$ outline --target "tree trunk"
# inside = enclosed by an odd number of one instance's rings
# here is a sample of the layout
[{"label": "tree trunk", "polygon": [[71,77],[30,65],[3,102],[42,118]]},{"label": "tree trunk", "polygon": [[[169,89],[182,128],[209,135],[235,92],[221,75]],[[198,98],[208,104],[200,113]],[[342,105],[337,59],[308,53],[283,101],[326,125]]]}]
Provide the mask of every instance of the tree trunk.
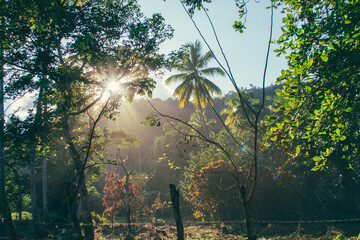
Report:
[{"label": "tree trunk", "polygon": [[42,86],[40,86],[38,101],[36,105],[36,110],[34,122],[31,131],[30,144],[31,142],[30,149],[30,183],[31,203],[32,213],[33,223],[35,228],[38,221],[38,210],[37,206],[36,185],[36,149],[38,145],[38,140],[39,134],[42,118],[42,103],[41,103],[43,96],[43,91],[44,91]]},{"label": "tree trunk", "polygon": [[125,174],[125,205],[126,217],[128,225],[128,231],[131,232],[131,215],[129,189],[129,184],[131,173],[132,172],[127,171],[127,168],[124,160],[121,160],[120,151],[119,147],[117,150],[116,159],[121,161],[121,165]]},{"label": "tree trunk", "polygon": [[81,228],[80,223],[77,217],[77,215],[75,211],[75,208],[76,194],[72,194],[70,181],[69,183],[68,181],[66,184],[66,190],[68,197],[68,211],[69,217],[74,226],[77,237],[78,240],[83,240],[84,238]]},{"label": "tree trunk", "polygon": [[[205,121],[203,108],[202,108],[200,99],[199,94],[197,89],[196,92],[196,96],[198,100],[200,113],[200,116],[204,130],[206,138],[209,139],[209,134],[206,126],[206,122]],[[197,77],[197,82],[198,80],[200,84],[200,81]]]},{"label": "tree trunk", "polygon": [[[80,174],[78,183],[80,187],[79,189],[80,193],[82,196],[82,214],[84,221],[85,239],[88,240],[93,240],[94,238],[94,229],[92,221],[92,218],[89,206],[89,200],[88,202],[89,196],[88,198],[88,193],[85,180],[85,176],[84,174]],[[79,179],[82,178],[82,180]]]},{"label": "tree trunk", "polygon": [[78,219],[81,221],[81,215],[83,206],[82,202],[82,198],[83,198],[81,194],[80,195],[79,203],[78,205],[76,213]]},{"label": "tree trunk", "polygon": [[34,226],[35,226],[38,220],[37,204],[36,201],[37,201],[36,194],[36,178],[35,174],[36,174],[35,168],[36,152],[36,148],[37,144],[35,139],[33,143],[32,141],[30,152],[30,187],[31,201],[32,219]]},{"label": "tree trunk", "polygon": [[209,135],[205,120],[204,113],[204,112],[201,106],[199,107],[200,111],[200,115],[202,122],[205,134],[205,135],[209,140]]},{"label": "tree trunk", "polygon": [[4,110],[4,75],[3,52],[3,48],[2,41],[0,41],[0,192],[2,212],[4,219],[5,217],[5,222],[8,226],[12,239],[17,239],[17,235],[16,231],[15,226],[12,219],[11,212],[7,199],[5,184],[6,175],[5,168],[6,163],[5,163],[4,140],[5,111]]},{"label": "tree trunk", "polygon": [[339,159],[334,161],[337,168],[339,172],[342,176],[342,182],[345,189],[351,201],[349,204],[353,204],[355,213],[356,212],[356,217],[360,217],[360,185],[356,180],[355,174],[354,174],[353,170],[349,169],[348,162],[343,159]]},{"label": "tree trunk", "polygon": [[18,220],[21,221],[22,219],[22,211],[23,199],[23,195],[22,191],[20,187],[20,186],[19,184],[19,188],[18,199],[17,204]]},{"label": "tree trunk", "polygon": [[179,191],[177,190],[175,185],[171,184],[169,184],[171,197],[172,204],[174,212],[174,215],[176,223],[178,235],[178,240],[184,240],[184,230],[181,216],[179,202]]},{"label": "tree trunk", "polygon": [[47,189],[47,160],[46,155],[43,156],[42,173],[42,181],[43,187],[42,185],[43,196],[42,194],[43,200],[43,217],[45,222],[47,222],[48,218],[48,206]]},{"label": "tree trunk", "polygon": [[16,206],[17,210],[16,210],[18,214],[18,220],[21,221],[22,219],[22,214],[23,196],[23,189],[21,181],[20,183],[20,179],[19,175],[15,169],[13,169],[13,174],[18,187],[18,197]]},{"label": "tree trunk", "polygon": [[128,226],[128,231],[131,232],[131,216],[130,207],[129,190],[129,177],[131,176],[126,176],[125,188],[126,198],[125,204],[126,210],[126,215]]},{"label": "tree trunk", "polygon": [[[78,186],[78,192],[82,197],[82,210],[84,221],[85,239],[92,240],[94,239],[94,228],[92,224],[92,218],[91,213],[89,207],[88,197],[88,193],[86,185],[85,172],[85,165],[86,164],[82,163],[80,155],[72,141],[68,124],[68,119],[65,119],[63,129],[65,138],[69,146],[70,152],[75,165],[76,171],[78,178],[77,182]],[[77,219],[76,213],[73,209],[71,218],[73,222],[75,227],[76,223],[75,217]],[[83,236],[78,234],[78,239],[82,239]]]}]

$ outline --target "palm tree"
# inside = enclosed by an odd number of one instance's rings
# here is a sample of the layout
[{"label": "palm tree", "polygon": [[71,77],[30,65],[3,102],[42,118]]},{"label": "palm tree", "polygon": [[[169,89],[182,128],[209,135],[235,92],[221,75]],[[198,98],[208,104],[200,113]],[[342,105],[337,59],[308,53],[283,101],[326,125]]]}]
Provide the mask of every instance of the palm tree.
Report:
[{"label": "palm tree", "polygon": [[208,103],[212,104],[212,95],[216,94],[221,97],[221,89],[208,79],[207,76],[224,75],[224,72],[218,67],[212,67],[206,68],[210,60],[214,58],[213,54],[209,51],[202,55],[202,47],[200,42],[196,40],[195,44],[189,43],[188,48],[184,55],[179,60],[180,64],[176,64],[175,68],[181,72],[166,79],[165,83],[168,84],[180,81],[182,82],[175,90],[173,95],[180,100],[179,105],[182,108],[187,105],[189,101],[192,101],[195,107],[199,109],[202,117],[203,126],[207,137],[209,137],[205,123],[203,110]]}]

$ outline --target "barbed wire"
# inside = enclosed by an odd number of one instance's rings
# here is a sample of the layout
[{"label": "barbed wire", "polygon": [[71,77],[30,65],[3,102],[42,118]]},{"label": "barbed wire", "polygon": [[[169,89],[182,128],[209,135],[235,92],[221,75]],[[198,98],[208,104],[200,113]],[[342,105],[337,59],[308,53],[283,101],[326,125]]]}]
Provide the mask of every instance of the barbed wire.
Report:
[{"label": "barbed wire", "polygon": [[[305,223],[303,224],[312,223],[334,223],[355,222],[360,222],[360,219],[326,219],[322,220],[254,220],[250,222],[254,223],[258,223],[275,224],[294,224]],[[243,221],[190,221],[186,222],[186,224],[196,224],[200,225],[213,224],[234,224],[238,223],[241,224],[245,224],[245,220],[241,220]]]},{"label": "barbed wire", "polygon": [[331,220],[300,220],[280,221],[252,221],[255,223],[334,223],[351,222],[360,222],[360,219],[333,219]]},{"label": "barbed wire", "polygon": [[[360,219],[325,219],[323,220],[257,220],[251,221],[252,223],[273,224],[301,224],[320,223],[335,223],[356,222],[360,222]],[[226,224],[245,224],[245,220],[241,220],[243,221],[186,221],[185,220],[184,225],[206,225],[219,224],[217,225]],[[148,222],[143,222],[139,223],[130,223],[130,225],[142,225],[151,224]],[[114,225],[122,225],[128,225],[128,223],[114,223]],[[168,223],[164,225],[172,225]]]}]

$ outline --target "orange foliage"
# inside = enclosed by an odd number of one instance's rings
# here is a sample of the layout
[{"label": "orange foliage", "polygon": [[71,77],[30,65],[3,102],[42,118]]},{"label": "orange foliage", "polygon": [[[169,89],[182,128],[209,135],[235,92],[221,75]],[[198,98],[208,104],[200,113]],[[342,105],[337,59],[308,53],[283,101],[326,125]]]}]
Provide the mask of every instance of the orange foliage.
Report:
[{"label": "orange foliage", "polygon": [[[109,218],[113,220],[120,210],[125,207],[126,196],[125,187],[125,183],[126,183],[125,179],[119,179],[119,175],[112,172],[108,172],[105,181],[106,183],[103,190],[104,196],[102,199],[105,209],[103,213],[104,216]],[[130,208],[136,205],[143,200],[142,194],[141,193],[141,189],[140,185],[136,183],[129,179],[128,186],[129,192]]]},{"label": "orange foliage", "polygon": [[234,209],[234,205],[238,205],[239,200],[234,180],[231,174],[231,166],[222,160],[215,162],[211,163],[200,171],[200,174],[193,174],[191,177],[191,182],[188,189],[191,197],[191,202],[195,208],[194,215],[196,218],[204,220],[205,218],[210,219],[222,219],[226,218],[227,210],[231,208]]}]

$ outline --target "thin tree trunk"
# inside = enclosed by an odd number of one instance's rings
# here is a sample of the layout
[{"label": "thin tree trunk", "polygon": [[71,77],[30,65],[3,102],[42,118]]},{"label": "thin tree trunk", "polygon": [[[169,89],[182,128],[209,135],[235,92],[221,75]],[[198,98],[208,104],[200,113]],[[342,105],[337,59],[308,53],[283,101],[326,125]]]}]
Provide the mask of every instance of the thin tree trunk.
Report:
[{"label": "thin tree trunk", "polygon": [[18,219],[20,222],[22,219],[22,213],[23,195],[23,189],[22,184],[21,184],[19,175],[15,169],[13,169],[13,174],[16,182],[18,186],[18,198],[16,206],[17,207]]},{"label": "thin tree trunk", "polygon": [[36,232],[36,227],[38,220],[37,195],[36,197],[36,154],[37,156],[36,150],[38,143],[38,139],[40,128],[39,130],[42,117],[42,105],[43,91],[44,91],[42,86],[40,86],[38,101],[36,107],[36,111],[35,116],[34,123],[31,130],[32,136],[31,135],[30,156],[30,184],[31,202],[32,214],[33,222]]},{"label": "thin tree trunk", "polygon": [[19,184],[19,188],[18,199],[17,204],[18,220],[21,221],[22,219],[22,212],[23,198],[23,194],[20,186]]},{"label": "thin tree trunk", "polygon": [[[12,219],[11,213],[7,199],[7,196],[5,186],[5,182],[6,176],[5,167],[6,163],[5,163],[4,140],[4,127],[5,123],[4,100],[4,75],[3,52],[3,44],[0,40],[0,193],[1,201],[2,213],[11,235],[11,239],[17,239],[17,235],[16,231],[15,226]],[[3,21],[3,17],[2,19],[1,26]]]},{"label": "thin tree trunk", "polygon": [[125,206],[126,208],[126,215],[128,226],[128,231],[131,232],[131,216],[130,207],[129,190],[129,176],[126,176],[125,188],[126,196]]},{"label": "thin tree trunk", "polygon": [[66,187],[66,189],[68,197],[68,212],[70,219],[74,226],[77,237],[78,240],[83,240],[84,238],[81,228],[80,223],[77,217],[75,210],[75,206],[76,196],[72,196],[75,195],[71,193],[71,183],[69,182],[67,182]]},{"label": "thin tree trunk", "polygon": [[44,154],[43,158],[42,171],[42,181],[43,187],[42,185],[43,196],[42,194],[43,200],[43,217],[45,222],[47,222],[48,218],[48,204],[47,187],[47,159],[45,154]]},{"label": "thin tree trunk", "polygon": [[357,217],[359,217],[360,215],[360,185],[356,180],[355,174],[354,174],[353,170],[349,169],[347,161],[343,159],[339,159],[335,161],[334,161],[337,168],[339,172],[342,176],[342,182],[345,190],[350,198],[350,203],[348,204],[353,204],[354,208],[354,212],[355,212]]},{"label": "thin tree trunk", "polygon": [[129,184],[131,173],[132,172],[128,172],[124,160],[121,160],[120,151],[120,149],[117,149],[116,159],[121,161],[121,165],[125,174],[125,205],[126,217],[128,225],[128,231],[131,232],[131,214],[130,203],[129,188]]},{"label": "thin tree trunk", "polygon": [[[71,137],[67,119],[65,119],[63,129],[65,138],[67,141],[73,160],[75,164],[76,171],[78,175],[78,182],[77,180],[79,194],[82,196],[82,209],[84,220],[84,227],[85,239],[92,240],[94,239],[94,228],[92,222],[92,218],[91,213],[89,208],[88,197],[88,193],[86,185],[85,172],[85,165],[86,164],[82,163],[80,155],[72,141],[72,137]],[[72,211],[72,220],[75,226],[76,224],[75,218],[77,219],[76,212]],[[83,236],[78,234],[78,238],[82,240]]]},{"label": "thin tree trunk", "polygon": [[31,200],[32,220],[35,228],[38,220],[37,202],[36,191],[36,175],[35,177],[36,172],[35,168],[36,152],[36,148],[37,144],[35,140],[31,145],[30,154],[30,188]]},{"label": "thin tree trunk", "polygon": [[80,195],[79,203],[78,205],[76,213],[78,219],[81,221],[81,215],[83,206],[82,201],[83,198],[81,194]]}]

